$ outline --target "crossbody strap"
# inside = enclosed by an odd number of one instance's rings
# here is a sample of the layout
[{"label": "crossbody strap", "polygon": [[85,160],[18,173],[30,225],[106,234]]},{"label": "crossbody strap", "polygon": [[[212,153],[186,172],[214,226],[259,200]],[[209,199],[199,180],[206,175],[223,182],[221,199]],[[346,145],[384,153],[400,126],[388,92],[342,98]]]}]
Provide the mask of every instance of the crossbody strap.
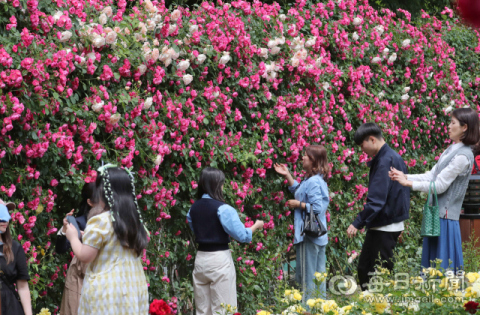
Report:
[{"label": "crossbody strap", "polygon": [[0,271],[0,278],[1,280],[14,295],[17,300],[20,301],[20,298],[17,291],[16,291],[14,287],[8,280],[3,272],[4,271]]}]

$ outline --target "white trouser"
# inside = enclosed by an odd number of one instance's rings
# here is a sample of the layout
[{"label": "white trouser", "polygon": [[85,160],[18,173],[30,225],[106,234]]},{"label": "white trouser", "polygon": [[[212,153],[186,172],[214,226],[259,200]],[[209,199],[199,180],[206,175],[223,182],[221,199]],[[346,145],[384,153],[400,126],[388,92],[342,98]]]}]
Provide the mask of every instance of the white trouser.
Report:
[{"label": "white trouser", "polygon": [[219,313],[224,314],[220,303],[229,304],[235,307],[237,306],[236,285],[236,274],[234,265],[230,250],[210,252],[198,251],[195,260],[195,267],[193,273],[193,282],[196,311],[196,315],[211,315]]}]

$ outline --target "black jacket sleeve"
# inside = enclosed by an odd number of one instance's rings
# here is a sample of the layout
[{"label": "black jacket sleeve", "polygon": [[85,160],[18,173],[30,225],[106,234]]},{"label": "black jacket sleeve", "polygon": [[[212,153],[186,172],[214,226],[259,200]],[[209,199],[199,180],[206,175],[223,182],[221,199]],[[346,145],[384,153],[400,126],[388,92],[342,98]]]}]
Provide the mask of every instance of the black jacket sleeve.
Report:
[{"label": "black jacket sleeve", "polygon": [[[55,248],[55,252],[59,254],[63,254],[68,252],[71,249],[71,245],[66,236],[62,235],[57,235],[56,243]],[[81,216],[77,218],[76,219],[77,223],[80,229],[80,230],[84,231],[86,226],[86,218],[85,216]]]},{"label": "black jacket sleeve", "polygon": [[368,223],[372,221],[376,216],[384,207],[386,203],[388,195],[389,190],[391,185],[391,180],[388,174],[389,168],[387,165],[381,165],[381,163],[375,171],[373,178],[370,178],[368,195],[367,196],[367,201],[364,207],[363,211],[360,212],[357,217],[352,224],[355,228],[360,229],[364,227]]}]

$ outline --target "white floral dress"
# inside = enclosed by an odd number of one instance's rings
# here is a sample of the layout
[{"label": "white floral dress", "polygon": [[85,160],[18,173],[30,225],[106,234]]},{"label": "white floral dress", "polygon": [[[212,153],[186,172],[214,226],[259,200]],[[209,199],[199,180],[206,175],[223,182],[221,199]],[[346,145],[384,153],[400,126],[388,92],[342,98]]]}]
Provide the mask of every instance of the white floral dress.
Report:
[{"label": "white floral dress", "polygon": [[97,256],[87,269],[84,281],[78,315],[129,315],[136,314],[147,315],[149,310],[148,288],[140,258],[136,254],[134,250],[122,246],[115,234],[109,210],[90,219],[87,224],[83,238],[83,244],[99,249]]}]

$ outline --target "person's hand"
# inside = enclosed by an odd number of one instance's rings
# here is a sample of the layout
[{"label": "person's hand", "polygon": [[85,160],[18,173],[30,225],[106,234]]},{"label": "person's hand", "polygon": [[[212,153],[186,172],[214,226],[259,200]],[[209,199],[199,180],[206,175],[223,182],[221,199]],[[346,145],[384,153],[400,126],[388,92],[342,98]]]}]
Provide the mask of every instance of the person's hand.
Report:
[{"label": "person's hand", "polygon": [[391,167],[389,172],[389,176],[392,180],[397,181],[402,178],[407,179],[407,176],[402,172],[398,170],[393,167]]},{"label": "person's hand", "polygon": [[292,209],[295,208],[300,208],[301,203],[300,202],[300,201],[293,199],[289,200],[287,202],[288,207]]},{"label": "person's hand", "polygon": [[68,225],[67,216],[72,216],[74,211],[74,209],[72,209],[65,217],[63,220],[63,224],[62,231],[64,233],[66,233],[67,225]]},{"label": "person's hand", "polygon": [[274,168],[277,173],[283,176],[287,176],[289,173],[289,172],[286,165],[285,164],[281,164],[275,163]]},{"label": "person's hand", "polygon": [[261,230],[262,230],[264,225],[264,221],[260,220],[256,220],[255,224],[254,224],[256,227],[256,229]]},{"label": "person's hand", "polygon": [[72,242],[72,240],[76,238],[78,239],[78,233],[76,228],[70,223],[67,226],[66,232],[66,236],[69,241]]},{"label": "person's hand", "polygon": [[354,237],[356,235],[357,231],[359,230],[352,225],[350,225],[347,230],[347,236],[350,238]]}]

